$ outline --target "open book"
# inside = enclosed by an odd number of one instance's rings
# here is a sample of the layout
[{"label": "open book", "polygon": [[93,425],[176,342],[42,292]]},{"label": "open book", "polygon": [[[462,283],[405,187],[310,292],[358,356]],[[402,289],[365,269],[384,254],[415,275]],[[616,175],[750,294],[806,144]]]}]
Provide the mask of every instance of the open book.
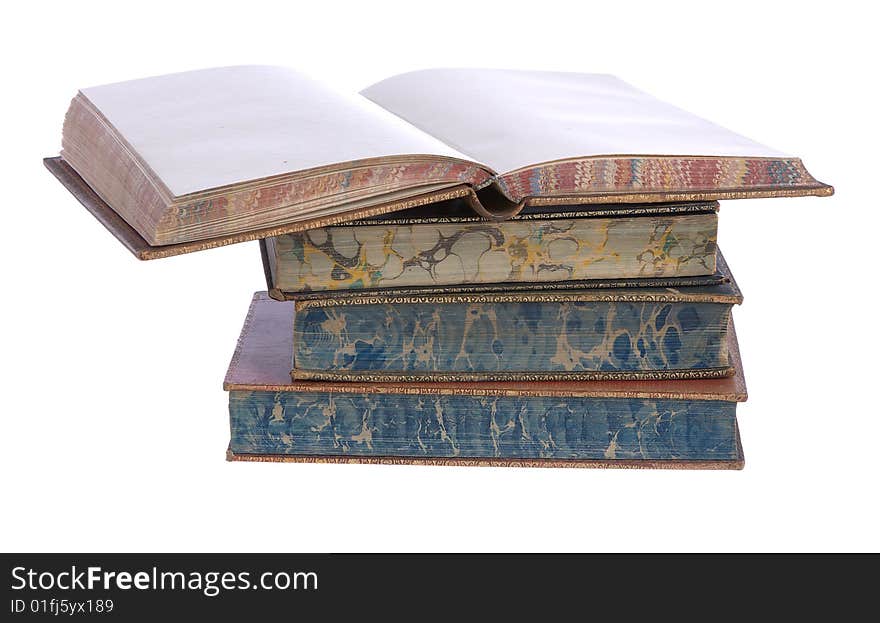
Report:
[{"label": "open book", "polygon": [[609,75],[466,69],[427,70],[395,76],[365,89],[360,95],[339,93],[286,67],[242,66],[193,71],[84,89],[74,97],[64,122],[61,157],[99,197],[152,247],[215,240],[219,244],[318,227],[463,196],[477,213],[489,219],[507,219],[527,205],[628,203],[778,196],[829,195],[833,189],[812,178],[799,159],[784,155],[656,99]]}]

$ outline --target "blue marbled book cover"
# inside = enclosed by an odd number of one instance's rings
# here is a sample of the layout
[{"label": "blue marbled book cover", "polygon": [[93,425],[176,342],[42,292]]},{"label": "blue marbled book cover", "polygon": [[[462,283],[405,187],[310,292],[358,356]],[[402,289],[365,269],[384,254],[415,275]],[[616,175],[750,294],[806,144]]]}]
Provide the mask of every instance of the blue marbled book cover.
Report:
[{"label": "blue marbled book cover", "polygon": [[606,378],[688,378],[722,376],[732,374],[726,346],[731,307],[743,299],[722,258],[718,258],[726,279],[717,285],[682,288],[635,288],[553,292],[530,292],[424,296],[379,295],[345,299],[326,298],[297,301],[293,329],[294,339],[293,378],[360,381],[405,380],[552,380]]},{"label": "blue marbled book cover", "polygon": [[543,459],[736,460],[737,454],[735,403],[718,400],[681,400],[535,396],[531,397],[503,396],[272,392],[262,391],[234,391],[230,393],[231,451],[238,454],[283,455],[498,458]]},{"label": "blue marbled book cover", "polygon": [[410,463],[480,465],[706,468],[742,468],[735,415],[736,402],[746,400],[746,389],[732,324],[726,346],[737,374],[730,378],[664,381],[489,382],[483,383],[362,383],[290,380],[289,363],[294,344],[290,329],[294,314],[294,303],[271,301],[264,292],[256,294],[223,385],[230,397],[231,440],[229,457],[234,460]]},{"label": "blue marbled book cover", "polygon": [[306,308],[297,315],[294,327],[294,376],[298,378],[332,378],[335,372],[352,380],[378,380],[384,375],[454,376],[520,374],[525,378],[602,375],[698,371],[719,375],[730,366],[725,346],[731,305],[706,303],[572,302],[460,303],[444,304],[418,303]]}]

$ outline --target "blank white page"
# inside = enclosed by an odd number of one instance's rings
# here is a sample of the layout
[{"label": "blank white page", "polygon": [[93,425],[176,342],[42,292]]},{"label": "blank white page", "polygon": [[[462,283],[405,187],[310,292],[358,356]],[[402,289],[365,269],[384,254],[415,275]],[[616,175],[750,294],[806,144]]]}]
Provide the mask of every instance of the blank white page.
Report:
[{"label": "blank white page", "polygon": [[101,112],[175,196],[325,165],[382,156],[424,154],[465,158],[465,156],[358,95],[339,93],[288,68],[267,66],[240,66],[201,70],[136,80],[84,89],[81,93]]},{"label": "blank white page", "polygon": [[479,69],[432,69],[397,75],[366,88],[363,95],[461,152],[499,172],[506,172],[554,160],[603,155],[782,156],[782,154],[655,98],[610,75]]}]

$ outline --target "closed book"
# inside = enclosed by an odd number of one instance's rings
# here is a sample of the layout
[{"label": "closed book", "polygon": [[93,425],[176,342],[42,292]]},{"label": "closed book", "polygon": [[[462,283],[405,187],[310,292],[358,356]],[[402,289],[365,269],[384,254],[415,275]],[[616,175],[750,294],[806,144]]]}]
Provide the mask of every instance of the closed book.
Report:
[{"label": "closed book", "polygon": [[448,383],[352,383],[290,380],[287,369],[295,341],[289,329],[293,319],[293,303],[272,301],[265,292],[255,294],[224,384],[229,394],[231,437],[228,456],[232,460],[397,463],[476,465],[691,468],[742,468],[743,462],[735,415],[736,403],[747,399],[746,389],[733,328],[726,336],[735,376],[702,380]]},{"label": "closed book", "polygon": [[428,295],[369,294],[297,300],[292,329],[294,337],[292,378],[352,381],[449,381],[697,378],[727,376],[733,373],[726,343],[732,306],[742,301],[741,294],[720,253],[717,260],[725,281],[716,285],[674,288],[603,288],[579,290]]},{"label": "closed book", "polygon": [[655,279],[676,280],[685,286],[687,277],[709,277],[716,271],[717,202],[697,202],[672,204],[613,205],[597,207],[575,206],[541,209],[529,208],[507,221],[489,221],[460,211],[454,200],[434,206],[431,216],[411,211],[269,238],[265,248],[270,290],[290,296],[306,292],[409,288],[456,288],[466,286],[530,284],[570,284],[598,280]]}]

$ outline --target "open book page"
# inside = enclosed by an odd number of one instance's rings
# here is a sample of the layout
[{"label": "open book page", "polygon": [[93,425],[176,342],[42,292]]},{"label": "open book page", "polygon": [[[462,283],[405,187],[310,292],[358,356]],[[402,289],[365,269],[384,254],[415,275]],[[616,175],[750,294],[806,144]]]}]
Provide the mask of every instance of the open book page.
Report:
[{"label": "open book page", "polygon": [[537,206],[573,201],[585,203],[672,201],[781,196],[830,195],[834,190],[811,176],[798,158],[787,156],[652,97],[611,76],[568,73],[466,69],[436,69],[395,76],[365,89],[363,95],[475,160],[499,172],[494,185],[483,190],[480,200],[496,215],[512,215],[527,201]]},{"label": "open book page", "polygon": [[174,196],[178,196],[327,165],[387,156],[421,154],[464,159],[468,157],[360,96],[337,92],[288,68],[268,66],[239,66],[203,70],[149,78],[85,89],[81,92]]},{"label": "open book page", "polygon": [[466,196],[473,211],[494,221],[515,215],[525,205],[664,202],[767,196],[830,195],[833,189],[813,179],[798,158],[788,157],[657,100],[610,76],[491,70],[430,70],[392,77],[365,90],[366,96],[339,93],[290,69],[270,66],[240,66],[195,71],[84,89],[72,101],[64,122],[61,157],[107,207],[134,229],[148,247],[236,239],[259,232],[270,235],[363,218],[434,201]]},{"label": "open book page", "polygon": [[782,157],[780,153],[657,99],[610,75],[481,69],[432,69],[394,76],[364,89],[363,95],[445,143],[502,173],[555,160],[607,155],[688,155],[752,157]]}]

